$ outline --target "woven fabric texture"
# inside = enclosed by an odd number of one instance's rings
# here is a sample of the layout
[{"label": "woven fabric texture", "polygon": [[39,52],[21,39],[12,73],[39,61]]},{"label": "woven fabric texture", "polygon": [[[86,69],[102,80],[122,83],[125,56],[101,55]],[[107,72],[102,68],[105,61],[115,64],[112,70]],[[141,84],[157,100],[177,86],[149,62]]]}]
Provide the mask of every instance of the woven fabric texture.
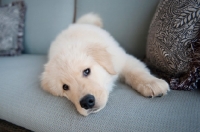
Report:
[{"label": "woven fabric texture", "polygon": [[120,132],[124,131],[129,132],[146,132],[144,131],[153,132],[196,132],[200,130],[200,105],[199,101],[200,91],[187,92],[183,91],[172,91],[166,96],[159,98],[155,98],[151,99],[143,97],[129,87],[121,83],[117,83],[114,90],[110,95],[107,105],[104,109],[97,113],[84,117],[79,114],[73,104],[65,98],[61,97],[55,97],[44,91],[40,88],[39,76],[43,70],[43,65],[47,60],[45,56],[33,55],[23,55],[16,57],[0,57],[0,118],[33,131],[44,132],[87,132],[91,131],[100,132]]}]

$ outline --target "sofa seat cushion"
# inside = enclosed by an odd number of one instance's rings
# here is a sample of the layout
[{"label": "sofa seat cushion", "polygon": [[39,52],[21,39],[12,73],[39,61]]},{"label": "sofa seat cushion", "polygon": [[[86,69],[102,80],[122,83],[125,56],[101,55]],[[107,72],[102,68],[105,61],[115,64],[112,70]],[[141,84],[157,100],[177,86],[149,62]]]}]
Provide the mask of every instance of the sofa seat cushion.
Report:
[{"label": "sofa seat cushion", "polygon": [[169,132],[175,132],[179,131],[184,132],[195,132],[200,130],[200,111],[199,113],[200,106],[199,99],[200,95],[200,91],[184,92],[186,91],[172,91],[166,96],[159,98],[155,98],[151,99],[143,97],[129,87],[121,83],[117,83],[114,90],[110,95],[108,103],[106,107],[98,113],[89,115],[88,117],[84,117],[79,114],[73,104],[65,98],[52,96],[41,89],[40,84],[40,80],[39,78],[43,69],[43,65],[47,60],[46,56],[34,55],[22,55],[15,57],[0,57],[0,118],[8,121],[17,125],[22,126],[33,131],[48,132],[68,131],[75,132],[81,131],[85,132],[92,131],[105,131],[109,132],[126,131],[131,131],[138,132],[136,131]]}]

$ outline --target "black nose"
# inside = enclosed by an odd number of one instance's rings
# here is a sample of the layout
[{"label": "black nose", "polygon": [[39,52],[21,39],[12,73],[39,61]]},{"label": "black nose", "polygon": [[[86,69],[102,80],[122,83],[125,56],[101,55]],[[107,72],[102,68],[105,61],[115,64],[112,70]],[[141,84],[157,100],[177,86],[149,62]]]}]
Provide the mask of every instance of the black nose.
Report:
[{"label": "black nose", "polygon": [[80,103],[81,107],[85,109],[89,109],[93,107],[95,104],[95,97],[92,95],[89,94],[85,96],[80,100]]}]

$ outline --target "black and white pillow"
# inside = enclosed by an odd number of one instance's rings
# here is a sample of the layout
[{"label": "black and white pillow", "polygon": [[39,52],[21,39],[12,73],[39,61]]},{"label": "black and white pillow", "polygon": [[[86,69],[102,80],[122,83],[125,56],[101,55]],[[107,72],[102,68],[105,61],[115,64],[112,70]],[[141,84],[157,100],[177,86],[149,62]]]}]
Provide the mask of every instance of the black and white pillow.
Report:
[{"label": "black and white pillow", "polygon": [[186,90],[196,89],[198,80],[200,80],[200,0],[161,0],[158,6],[150,27],[148,37],[146,53],[146,61],[149,67],[155,72],[161,76],[167,79],[170,84],[171,89]]},{"label": "black and white pillow", "polygon": [[23,1],[17,1],[9,4],[10,5],[2,6],[0,8],[0,56],[8,56],[17,55],[21,54],[21,53],[23,49],[23,45],[24,27],[25,10],[26,11],[25,5]]}]

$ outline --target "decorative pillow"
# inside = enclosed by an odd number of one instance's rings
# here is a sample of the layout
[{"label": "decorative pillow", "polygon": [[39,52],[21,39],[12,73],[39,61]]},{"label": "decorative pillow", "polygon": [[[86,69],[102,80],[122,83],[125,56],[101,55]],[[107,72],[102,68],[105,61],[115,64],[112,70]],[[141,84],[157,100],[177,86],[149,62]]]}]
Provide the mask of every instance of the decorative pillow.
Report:
[{"label": "decorative pillow", "polygon": [[23,49],[23,38],[24,32],[23,34],[24,29],[24,25],[25,11],[25,5],[23,1],[16,1],[18,2],[13,2],[8,5],[1,7],[0,8],[0,48],[0,56],[18,55],[21,54],[21,53]]},{"label": "decorative pillow", "polygon": [[150,26],[147,43],[146,58],[146,62],[150,69],[158,75],[166,79],[170,84],[170,89],[185,90],[191,90],[197,88],[198,80],[200,80],[200,0],[161,0],[157,8],[157,10]]}]

